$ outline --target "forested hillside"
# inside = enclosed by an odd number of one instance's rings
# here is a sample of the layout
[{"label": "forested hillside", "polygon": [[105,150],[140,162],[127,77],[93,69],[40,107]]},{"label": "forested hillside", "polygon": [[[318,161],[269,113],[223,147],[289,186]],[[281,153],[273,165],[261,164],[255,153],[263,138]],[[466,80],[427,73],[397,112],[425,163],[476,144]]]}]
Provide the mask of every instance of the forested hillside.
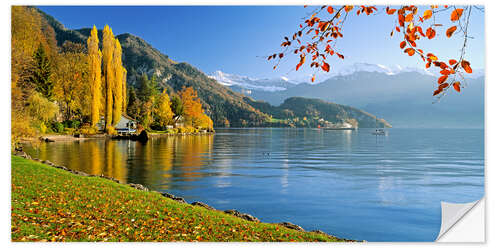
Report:
[{"label": "forested hillside", "polygon": [[[232,91],[228,88],[218,84],[216,80],[210,78],[194,67],[187,63],[181,63],[175,62],[142,39],[131,34],[126,33],[115,36],[121,43],[123,54],[123,61],[124,65],[127,70],[127,81],[128,85],[140,89],[139,80],[144,73],[150,78],[155,76],[159,84],[160,88],[165,89],[170,93],[173,91],[178,91],[185,87],[191,86],[197,91],[206,112],[212,119],[217,127],[229,124],[236,127],[241,126],[262,126],[269,118],[267,115],[255,109],[243,101],[243,95]],[[84,44],[87,38],[90,34],[90,28],[84,28],[76,30],[67,29],[59,22],[52,17],[37,9],[45,17],[46,21],[55,31],[58,44],[62,45],[67,40],[77,43]],[[102,38],[102,31],[99,30],[98,37]]]}]

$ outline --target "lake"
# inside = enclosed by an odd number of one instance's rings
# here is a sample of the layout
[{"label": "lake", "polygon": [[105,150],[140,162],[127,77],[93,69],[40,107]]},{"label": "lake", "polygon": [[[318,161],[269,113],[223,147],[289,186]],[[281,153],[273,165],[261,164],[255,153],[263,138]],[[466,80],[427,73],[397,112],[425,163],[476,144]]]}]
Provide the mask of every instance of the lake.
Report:
[{"label": "lake", "polygon": [[433,241],[439,233],[441,220],[440,201],[460,203],[478,200],[484,195],[484,129],[390,129],[388,136],[375,136],[371,134],[374,129],[361,129],[354,131],[342,131],[307,129],[262,128],[258,129],[217,129],[215,135],[191,136],[177,136],[154,138],[144,144],[139,142],[95,139],[73,142],[42,143],[38,148],[25,147],[26,151],[32,156],[92,174],[102,174],[114,177],[125,182],[140,183],[154,190],[163,191],[184,197],[188,202],[201,201],[221,210],[234,209],[254,215],[264,222],[277,222],[288,221],[301,226],[307,230],[319,229],[333,235],[344,238],[372,241]]}]

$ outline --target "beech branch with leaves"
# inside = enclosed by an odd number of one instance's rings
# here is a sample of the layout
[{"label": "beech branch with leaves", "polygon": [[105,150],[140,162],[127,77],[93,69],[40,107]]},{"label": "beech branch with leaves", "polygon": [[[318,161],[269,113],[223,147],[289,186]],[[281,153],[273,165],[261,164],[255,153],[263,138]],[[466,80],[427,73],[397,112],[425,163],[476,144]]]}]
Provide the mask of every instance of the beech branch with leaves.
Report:
[{"label": "beech branch with leaves", "polygon": [[[432,95],[442,97],[451,86],[459,93],[465,80],[464,73],[472,73],[470,62],[465,59],[468,35],[468,29],[471,10],[476,6],[468,6],[461,8],[446,5],[442,7],[433,5],[419,13],[419,7],[412,5],[396,8],[386,7],[384,13],[391,16],[395,16],[395,25],[389,36],[400,34],[401,38],[400,49],[409,56],[418,55],[427,68],[434,67],[438,68],[441,75],[438,79],[436,89]],[[278,67],[282,59],[287,55],[299,55],[299,61],[295,68],[297,72],[306,62],[306,58],[310,58],[310,67],[316,69],[310,81],[314,82],[316,73],[320,70],[329,72],[331,67],[327,61],[327,57],[336,55],[339,59],[344,59],[344,56],[336,46],[337,40],[343,37],[342,31],[344,22],[351,13],[355,11],[357,15],[371,15],[379,11],[376,6],[359,6],[345,5],[338,8],[331,6],[324,5],[315,8],[309,18],[305,18],[304,24],[299,24],[299,30],[290,37],[285,37],[280,46],[284,48],[282,52],[267,56],[268,60],[275,60],[274,70]],[[449,12],[451,25],[445,32],[447,39],[460,32],[463,37],[463,45],[458,59],[439,60],[435,54],[418,47],[418,42],[425,38],[431,40],[437,36],[436,27],[443,26],[443,24],[436,23],[436,15]]]}]

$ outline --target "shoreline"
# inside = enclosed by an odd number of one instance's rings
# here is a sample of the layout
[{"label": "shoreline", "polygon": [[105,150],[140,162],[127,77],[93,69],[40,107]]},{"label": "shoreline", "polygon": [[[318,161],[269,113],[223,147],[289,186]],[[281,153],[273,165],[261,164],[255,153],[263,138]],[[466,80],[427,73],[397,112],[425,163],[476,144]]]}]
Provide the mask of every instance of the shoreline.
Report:
[{"label": "shoreline", "polygon": [[305,232],[316,233],[321,234],[333,239],[342,241],[351,242],[366,242],[364,241],[350,240],[348,239],[340,238],[336,236],[328,234],[320,230],[314,230],[308,231],[304,230],[301,226],[288,222],[271,223],[269,222],[262,222],[257,218],[252,215],[245,213],[239,211],[234,209],[224,210],[218,210],[211,206],[199,201],[195,201],[191,203],[189,203],[182,197],[171,194],[164,192],[160,192],[153,190],[151,190],[141,184],[131,183],[124,183],[112,177],[101,175],[94,175],[88,174],[84,172],[70,169],[64,166],[60,166],[53,163],[47,160],[41,160],[37,158],[33,158],[24,151],[15,151],[12,155],[43,164],[47,166],[63,170],[79,176],[103,178],[114,182],[122,185],[129,186],[135,189],[146,192],[152,192],[161,194],[164,197],[180,203],[188,204],[194,206],[202,207],[208,210],[217,211],[252,222],[272,224],[283,226],[283,227],[301,232]]},{"label": "shoreline", "polygon": [[[121,137],[118,135],[96,134],[80,134],[76,135],[56,134],[45,134],[37,137],[29,137],[21,138],[21,142],[25,143],[29,143],[37,141],[44,142],[61,142],[78,141],[82,141],[92,139],[115,139],[119,140],[126,139],[131,139],[126,136]],[[216,132],[208,132],[186,133],[166,133],[148,132],[147,134],[148,138],[153,138],[171,136],[193,136],[212,135]]]}]

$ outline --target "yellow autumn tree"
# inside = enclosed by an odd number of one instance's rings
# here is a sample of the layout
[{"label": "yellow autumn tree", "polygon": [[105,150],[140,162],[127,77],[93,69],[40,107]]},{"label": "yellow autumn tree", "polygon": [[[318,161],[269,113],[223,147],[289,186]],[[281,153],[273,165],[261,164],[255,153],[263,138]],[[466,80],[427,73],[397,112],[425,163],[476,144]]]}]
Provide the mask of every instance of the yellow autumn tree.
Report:
[{"label": "yellow autumn tree", "polygon": [[201,119],[201,116],[203,113],[202,105],[196,91],[191,87],[183,87],[183,88],[179,94],[184,108],[184,112],[186,123],[192,126],[196,124],[197,120]]},{"label": "yellow autumn tree", "polygon": [[170,124],[171,124],[173,120],[172,119],[174,115],[173,111],[171,110],[171,106],[170,99],[168,95],[165,90],[164,90],[160,97],[159,97],[157,106],[155,108],[155,115],[157,116],[158,122],[160,126],[165,127]]},{"label": "yellow autumn tree", "polygon": [[91,124],[94,128],[97,123],[98,123],[100,118],[101,94],[101,66],[102,54],[99,48],[99,41],[95,24],[87,41],[88,54],[89,70],[89,78],[91,94]]},{"label": "yellow autumn tree", "polygon": [[102,53],[103,70],[105,82],[105,89],[104,93],[105,99],[105,125],[107,133],[112,133],[112,127],[113,95],[113,91],[115,74],[113,70],[113,58],[115,45],[115,41],[113,33],[107,24],[103,30]]},{"label": "yellow autumn tree", "polygon": [[113,100],[112,121],[112,125],[115,126],[119,121],[121,117],[122,111],[123,99],[122,101],[123,89],[123,77],[122,54],[122,49],[118,39],[115,39],[114,44],[113,56],[112,63],[112,70],[115,75],[113,79],[112,90]]},{"label": "yellow autumn tree", "polygon": [[123,72],[122,83],[122,101],[123,99],[122,106],[122,112],[125,113],[126,113],[127,103],[127,84],[126,80],[127,74],[127,69],[126,71],[125,67],[122,67]]},{"label": "yellow autumn tree", "polygon": [[202,114],[201,117],[199,125],[202,128],[210,130],[210,131],[213,130],[213,122],[209,116],[205,114]]}]

